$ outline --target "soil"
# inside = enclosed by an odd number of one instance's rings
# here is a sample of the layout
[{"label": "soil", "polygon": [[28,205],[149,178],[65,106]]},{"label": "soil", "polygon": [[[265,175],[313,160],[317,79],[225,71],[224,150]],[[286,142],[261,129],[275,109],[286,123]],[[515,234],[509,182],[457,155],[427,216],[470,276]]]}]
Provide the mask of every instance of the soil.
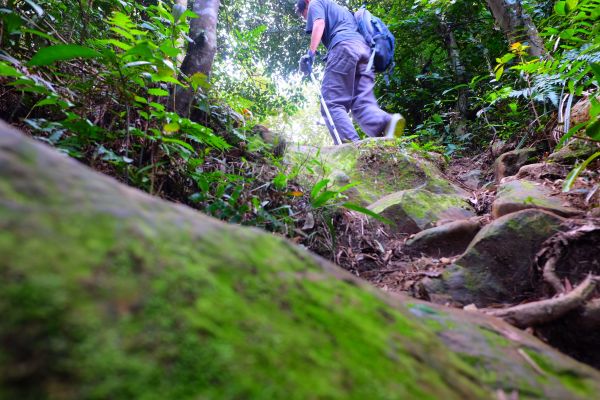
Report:
[{"label": "soil", "polygon": [[[428,296],[420,283],[424,279],[436,278],[444,272],[444,268],[453,263],[457,257],[412,257],[403,251],[404,244],[412,235],[401,233],[394,233],[383,224],[352,211],[341,211],[336,220],[337,243],[334,262],[386,292],[401,292],[428,301]],[[556,168],[543,165],[536,175],[527,178],[552,190],[552,194],[559,197],[564,205],[584,211],[583,218],[567,220],[573,230],[585,223],[600,226],[600,220],[592,218],[593,208],[600,206],[600,174],[597,169],[591,168],[581,174],[568,194],[561,193],[565,176],[556,176]],[[486,224],[491,220],[491,205],[495,198],[495,187],[493,183],[492,154],[486,153],[475,157],[452,160],[445,172],[448,179],[471,193],[469,201]],[[586,331],[582,329],[579,335],[572,329],[580,325],[577,315],[569,315],[559,321],[532,329],[539,337],[555,347],[579,360],[600,369],[600,356],[591,356],[589,351],[600,354],[600,341],[596,337],[597,329]],[[567,249],[557,272],[568,288],[576,286],[590,272],[600,275],[600,257],[596,257],[600,248],[600,230]],[[475,169],[482,170],[482,184],[478,187],[470,187],[458,179]],[[535,295],[539,296],[545,291],[536,289]],[[524,302],[540,300],[540,298],[528,298]],[[594,297],[600,297],[600,289]],[[541,280],[538,285],[545,286]],[[565,174],[570,168],[564,168]]]}]

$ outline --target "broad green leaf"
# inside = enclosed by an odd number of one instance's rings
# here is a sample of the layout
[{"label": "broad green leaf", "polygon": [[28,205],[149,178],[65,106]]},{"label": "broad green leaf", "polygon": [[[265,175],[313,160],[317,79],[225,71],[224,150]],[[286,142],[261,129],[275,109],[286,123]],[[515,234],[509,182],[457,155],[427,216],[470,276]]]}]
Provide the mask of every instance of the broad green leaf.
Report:
[{"label": "broad green leaf", "polygon": [[368,209],[358,205],[354,203],[347,202],[347,203],[342,204],[342,206],[348,209],[359,212],[382,222],[389,225],[394,225],[394,223],[390,220]]},{"label": "broad green leaf", "polygon": [[185,86],[185,85],[173,77],[171,76],[158,76],[154,74],[153,73],[151,78],[152,82],[160,82],[171,83],[176,84],[181,86]]},{"label": "broad green leaf", "polygon": [[109,44],[119,48],[126,51],[130,50],[132,46],[130,45],[115,39],[109,39],[105,40],[98,40],[97,43],[102,45],[106,45]]},{"label": "broad green leaf", "polygon": [[600,84],[600,63],[590,63],[590,67],[593,72],[597,83]]},{"label": "broad green leaf", "polygon": [[159,48],[164,54],[170,57],[176,57],[179,55],[180,51],[178,48],[174,47],[168,42],[164,42]]},{"label": "broad green leaf", "polygon": [[159,103],[154,102],[150,102],[149,105],[155,109],[162,112],[163,111],[165,110],[165,106]]},{"label": "broad green leaf", "polygon": [[169,96],[169,92],[163,89],[157,88],[152,88],[147,90],[150,95],[157,96]]},{"label": "broad green leaf", "polygon": [[147,99],[144,98],[136,95],[135,97],[134,95],[134,100],[137,102],[144,104],[148,104],[148,103]]},{"label": "broad green leaf", "polygon": [[577,9],[577,6],[579,2],[578,0],[566,0],[567,11],[572,12]]},{"label": "broad green leaf", "polygon": [[138,55],[139,56],[146,60],[150,60],[154,58],[154,54],[153,52],[156,47],[155,45],[147,41],[143,41],[136,44],[132,47],[128,49],[124,56]]},{"label": "broad green leaf", "polygon": [[208,83],[208,79],[207,75],[199,72],[194,74],[189,78],[193,89],[196,90],[200,87],[207,89],[210,88],[210,84]]},{"label": "broad green leaf", "polygon": [[47,105],[58,105],[60,108],[65,109],[73,106],[74,105],[70,102],[66,101],[56,97],[49,97],[38,102],[33,106],[35,107],[39,107]]},{"label": "broad green leaf", "polygon": [[24,23],[23,19],[15,13],[9,10],[9,13],[5,14],[2,14],[1,18],[4,24],[5,31],[9,34],[18,33],[21,27]]},{"label": "broad green leaf", "polygon": [[21,30],[22,33],[27,33],[35,35],[46,39],[52,42],[57,43],[59,42],[59,40],[46,33],[37,30],[31,29],[26,28]]},{"label": "broad green leaf", "polygon": [[190,10],[188,10],[184,12],[181,17],[184,18],[192,18],[192,19],[200,17],[197,14]]},{"label": "broad green leaf", "polygon": [[595,97],[591,97],[590,104],[591,102],[590,113],[589,111],[590,119],[596,118],[599,114],[600,116],[600,101]]},{"label": "broad green leaf", "polygon": [[190,151],[190,152],[194,152],[195,151],[193,147],[189,144],[183,141],[178,139],[162,137],[161,140],[165,143],[172,143],[180,146]]},{"label": "broad green leaf", "polygon": [[355,181],[343,186],[338,189],[338,192],[342,193],[351,188],[356,186],[361,182]]},{"label": "broad green leaf", "polygon": [[312,207],[317,208],[321,207],[327,204],[328,201],[333,199],[340,194],[338,193],[340,192],[334,191],[324,190],[315,200],[314,198],[311,202]]},{"label": "broad green leaf", "polygon": [[499,81],[504,71],[504,67],[502,66],[501,66],[496,70],[495,74],[495,78],[498,82]]},{"label": "broad green leaf", "polygon": [[566,14],[566,2],[564,1],[557,1],[554,6],[554,10],[556,13],[557,14],[561,16],[565,16]]},{"label": "broad green leaf", "polygon": [[43,48],[38,51],[27,64],[29,66],[44,66],[49,65],[57,61],[64,61],[79,58],[94,58],[101,57],[101,54],[90,48],[77,45],[55,45]]},{"label": "broad green leaf", "polygon": [[322,179],[314,185],[311,191],[310,195],[311,199],[315,199],[320,191],[324,188],[326,187],[329,182],[329,179]]},{"label": "broad green leaf", "polygon": [[163,126],[163,130],[168,133],[172,133],[176,132],[180,130],[180,126],[179,123],[173,121]]},{"label": "broad green leaf", "polygon": [[0,76],[9,77],[20,77],[24,74],[21,73],[13,67],[2,62],[0,62]]},{"label": "broad green leaf", "polygon": [[586,135],[595,140],[600,142],[600,118],[597,118],[597,119],[589,124],[586,128]]},{"label": "broad green leaf", "polygon": [[587,159],[582,163],[573,169],[568,175],[563,185],[563,192],[568,192],[572,187],[576,179],[587,166],[594,160],[600,156],[600,152],[596,152]]}]

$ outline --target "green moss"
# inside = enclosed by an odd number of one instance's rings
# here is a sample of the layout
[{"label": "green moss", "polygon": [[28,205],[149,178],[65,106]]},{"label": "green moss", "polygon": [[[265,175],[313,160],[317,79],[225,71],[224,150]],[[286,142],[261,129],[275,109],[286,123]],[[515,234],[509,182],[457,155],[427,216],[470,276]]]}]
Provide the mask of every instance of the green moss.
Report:
[{"label": "green moss", "polygon": [[453,213],[458,212],[466,217],[475,214],[463,199],[455,195],[435,194],[423,189],[416,189],[397,192],[384,197],[369,206],[369,209],[390,219],[398,223],[409,220],[422,229],[429,227],[436,221],[443,219],[451,212]]},{"label": "green moss", "polygon": [[[20,204],[18,196],[0,202],[0,314],[0,394],[3,398],[28,399],[238,399],[242,398],[439,399],[489,398],[500,385],[482,379],[482,367],[460,357],[464,352],[454,350],[440,338],[444,332],[436,322],[470,330],[479,325],[433,306],[419,307],[419,316],[395,300],[360,283],[291,244],[266,233],[219,223],[185,208],[148,198],[56,158],[54,168],[31,169],[25,179],[36,184],[33,197],[26,186],[17,186],[24,178],[0,171],[0,179],[32,201]],[[502,369],[506,375],[517,375],[525,361]],[[550,379],[543,384],[560,393],[561,383]],[[482,352],[482,364],[489,368],[495,359]],[[0,134],[0,153],[5,138]]]},{"label": "green moss", "polygon": [[562,384],[569,390],[584,398],[594,398],[598,393],[596,388],[591,384],[590,380],[583,377],[573,369],[561,367],[557,362],[535,350],[530,348],[523,348],[524,352],[529,355],[539,368],[544,371],[547,375],[540,378],[542,380],[548,380],[552,377],[559,379]]}]

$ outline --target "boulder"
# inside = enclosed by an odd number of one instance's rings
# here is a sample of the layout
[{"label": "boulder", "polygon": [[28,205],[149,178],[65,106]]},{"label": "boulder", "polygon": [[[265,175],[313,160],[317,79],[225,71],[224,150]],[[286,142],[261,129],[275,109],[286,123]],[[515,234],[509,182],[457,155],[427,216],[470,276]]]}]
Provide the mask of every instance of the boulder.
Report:
[{"label": "boulder", "polygon": [[520,168],[516,176],[517,179],[529,178],[537,180],[546,179],[561,179],[565,177],[569,172],[567,168],[563,166],[553,163],[538,163],[525,165]]},{"label": "boulder", "polygon": [[463,184],[472,189],[475,190],[482,186],[484,182],[483,171],[479,169],[475,169],[460,175],[458,178]]},{"label": "boulder", "polygon": [[474,210],[463,198],[457,195],[433,193],[425,189],[413,189],[393,193],[382,198],[369,206],[368,209],[390,220],[395,224],[392,228],[395,232],[406,233],[416,233],[422,230],[435,226],[436,222],[444,220],[451,221],[465,219],[475,216]]},{"label": "boulder", "polygon": [[548,161],[566,165],[574,165],[575,163],[586,159],[597,151],[598,151],[598,145],[585,141],[576,139],[571,141],[565,146],[553,153],[548,157]]},{"label": "boulder", "polygon": [[106,398],[121,399],[345,398],[462,399],[491,398],[514,392],[521,397],[544,399],[589,399],[600,393],[600,373],[548,347],[532,336],[494,318],[426,304],[403,296],[391,297],[283,239],[258,230],[221,223],[184,206],[168,203],[117,183],[0,124],[0,312],[0,399],[59,399]]},{"label": "boulder", "polygon": [[517,303],[528,296],[534,289],[532,282],[535,277],[534,259],[542,243],[548,238],[559,231],[563,218],[541,210],[531,209],[510,214],[497,219],[480,230],[466,250],[454,264],[446,268],[440,279],[428,280],[424,285],[432,300],[440,302],[450,301],[460,305],[467,305],[473,303],[478,307],[484,307],[499,303]]},{"label": "boulder", "polygon": [[538,151],[534,148],[524,148],[521,149],[510,151],[503,154],[496,159],[494,166],[494,171],[496,182],[498,183],[505,177],[515,175],[523,165],[534,162],[533,158]]},{"label": "boulder", "polygon": [[[372,138],[358,142],[326,147],[320,149],[305,147],[290,147],[288,155],[288,162],[298,165],[305,164],[310,157],[316,158],[319,172],[334,183],[342,173],[349,178],[350,182],[357,183],[352,192],[346,193],[352,201],[366,206],[387,195],[396,192],[421,187],[437,194],[457,194],[466,198],[468,194],[457,186],[447,180],[436,165],[439,160],[428,153],[406,148],[394,141],[380,138]],[[315,178],[314,170],[304,174],[304,181],[309,182]],[[344,185],[335,184],[339,187]]]},{"label": "boulder", "polygon": [[554,197],[549,189],[539,184],[524,180],[514,180],[501,184],[497,192],[497,196],[492,205],[492,214],[494,218],[498,218],[504,215],[518,211],[532,208],[545,210],[564,217],[570,217],[580,214],[579,210],[564,206],[560,198]]},{"label": "boulder", "polygon": [[474,237],[481,228],[481,223],[476,217],[471,219],[454,221],[440,226],[427,229],[420,232],[406,242],[402,250],[405,254],[418,255],[424,254],[428,256],[437,257],[449,257],[458,255],[464,252]]}]

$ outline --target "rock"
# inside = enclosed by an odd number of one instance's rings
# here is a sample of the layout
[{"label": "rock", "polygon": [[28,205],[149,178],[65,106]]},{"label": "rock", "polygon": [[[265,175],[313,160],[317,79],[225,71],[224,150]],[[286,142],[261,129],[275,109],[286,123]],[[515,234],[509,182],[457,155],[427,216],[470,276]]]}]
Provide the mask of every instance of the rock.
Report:
[{"label": "rock", "polygon": [[536,163],[522,166],[516,175],[516,178],[521,179],[526,178],[530,178],[538,180],[547,178],[548,179],[562,179],[567,175],[568,171],[565,167],[554,163]]},{"label": "rock", "polygon": [[283,156],[286,150],[288,144],[285,138],[282,134],[272,131],[264,125],[255,125],[253,128],[253,132],[258,135],[267,144],[271,146],[271,151],[275,157],[279,157]]},{"label": "rock", "polygon": [[[393,141],[374,138],[355,143],[349,143],[337,146],[324,147],[320,150],[314,149],[310,150],[306,147],[298,148],[298,152],[293,153],[290,147],[288,154],[288,162],[298,164],[306,163],[307,157],[314,156],[319,161],[321,173],[335,183],[335,177],[342,173],[349,177],[351,182],[358,183],[348,195],[351,201],[366,206],[389,194],[404,190],[422,187],[436,194],[457,194],[466,198],[468,194],[445,178],[436,165],[426,158],[432,156],[428,153],[422,154],[415,150],[403,148]],[[314,174],[309,172],[304,176],[306,183],[314,179]]]},{"label": "rock", "polygon": [[496,157],[500,155],[507,150],[507,144],[504,140],[497,139],[491,143],[491,150],[492,156]]},{"label": "rock", "polygon": [[462,305],[473,303],[478,307],[484,307],[499,303],[517,303],[533,291],[532,280],[534,276],[533,261],[543,241],[559,231],[563,219],[553,214],[540,210],[531,209],[517,212],[502,217],[482,228],[459,259],[443,273],[441,279],[428,281],[426,285],[426,289],[433,301],[450,301]]},{"label": "rock", "polygon": [[458,179],[471,189],[475,190],[482,186],[483,182],[483,173],[480,169],[476,169],[468,172],[459,176]]},{"label": "rock", "polygon": [[548,211],[564,217],[569,217],[581,214],[578,210],[568,207],[563,206],[560,198],[552,197],[550,190],[545,187],[526,180],[515,180],[503,183],[498,189],[496,199],[492,205],[492,215],[495,218],[521,210],[534,208]]},{"label": "rock", "polygon": [[403,248],[403,252],[408,254],[417,255],[423,254],[434,257],[449,257],[462,254],[476,234],[481,229],[481,225],[477,218],[455,221],[444,225],[424,230],[418,233],[412,238],[408,240]]},{"label": "rock", "polygon": [[424,229],[433,227],[437,221],[444,220],[455,220],[466,219],[475,216],[474,210],[460,197],[456,195],[433,193],[425,189],[413,189],[394,193],[384,197],[369,206],[368,209],[392,221],[395,225],[392,229],[397,232],[406,233],[416,233]]},{"label": "rock", "polygon": [[548,161],[561,164],[572,166],[578,161],[581,161],[586,159],[597,151],[598,151],[598,146],[589,142],[581,140],[571,140],[568,144],[552,154],[548,157]]},{"label": "rock", "polygon": [[390,297],[333,265],[280,238],[255,229],[225,224],[181,205],[172,204],[128,188],[0,124],[0,310],[0,397],[7,399],[59,398],[67,400],[86,398],[178,399],[201,398],[428,398],[461,399],[492,398],[498,393],[520,393],[531,399],[589,399],[600,393],[600,373],[555,351],[532,336],[494,318],[426,304],[403,296]]},{"label": "rock", "polygon": [[498,183],[505,177],[515,175],[523,165],[527,164],[532,162],[533,158],[537,151],[535,148],[522,148],[524,149],[515,150],[505,153],[496,159],[494,166],[494,171],[496,182]]}]

